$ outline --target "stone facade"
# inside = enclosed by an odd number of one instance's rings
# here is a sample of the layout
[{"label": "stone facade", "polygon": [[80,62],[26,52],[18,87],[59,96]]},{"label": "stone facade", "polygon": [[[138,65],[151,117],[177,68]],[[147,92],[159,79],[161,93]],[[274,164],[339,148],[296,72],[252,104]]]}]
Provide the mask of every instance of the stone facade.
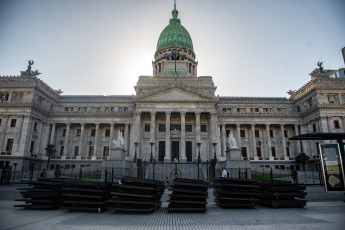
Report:
[{"label": "stone facade", "polygon": [[[197,162],[199,147],[196,143],[200,139],[200,156],[203,162],[212,160],[216,152],[218,162],[226,162],[227,141],[230,130],[233,134],[241,151],[243,160],[248,160],[252,168],[268,167],[287,168],[295,167],[294,157],[301,152],[306,152],[317,164],[319,155],[316,146],[317,141],[289,141],[289,137],[310,132],[345,132],[345,84],[344,69],[320,71],[317,69],[312,72],[310,81],[298,90],[289,92],[290,98],[272,97],[236,97],[216,96],[216,89],[211,76],[197,76],[197,65],[194,52],[185,47],[176,46],[156,51],[153,63],[153,76],[140,76],[135,87],[136,94],[132,96],[82,96],[62,95],[60,90],[54,90],[38,77],[38,71],[14,76],[0,76],[0,157],[1,167],[12,165],[15,161],[17,170],[34,166],[43,168],[48,158],[45,149],[48,143],[55,145],[57,151],[51,160],[51,170],[58,165],[69,168],[92,165],[99,168],[103,161],[107,159],[120,130],[124,139],[125,160],[133,163],[135,157],[147,162],[152,155],[156,162]],[[171,59],[169,54],[179,52],[180,58]],[[150,140],[154,140],[151,151]],[[133,143],[137,139],[139,144]]]}]

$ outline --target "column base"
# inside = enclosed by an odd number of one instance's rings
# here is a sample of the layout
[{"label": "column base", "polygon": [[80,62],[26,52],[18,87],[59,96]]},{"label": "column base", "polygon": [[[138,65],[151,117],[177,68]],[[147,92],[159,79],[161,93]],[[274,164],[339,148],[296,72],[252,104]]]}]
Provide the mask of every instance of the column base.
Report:
[{"label": "column base", "polygon": [[290,160],[288,156],[284,156],[284,160]]},{"label": "column base", "polygon": [[171,163],[171,158],[164,158],[164,163]]},{"label": "column base", "polygon": [[187,163],[187,158],[180,158],[180,163]]},{"label": "column base", "polygon": [[274,159],[273,155],[272,157],[271,155],[269,158],[270,161],[273,161]]},{"label": "column base", "polygon": [[61,158],[61,160],[65,160],[66,159],[66,155],[62,155]]},{"label": "column base", "polygon": [[254,156],[254,161],[258,161],[259,160],[258,156]]}]

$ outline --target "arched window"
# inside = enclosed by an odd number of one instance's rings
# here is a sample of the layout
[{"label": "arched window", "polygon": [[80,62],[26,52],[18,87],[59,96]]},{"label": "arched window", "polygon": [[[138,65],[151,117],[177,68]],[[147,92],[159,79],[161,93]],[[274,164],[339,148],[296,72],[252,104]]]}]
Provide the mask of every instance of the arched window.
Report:
[{"label": "arched window", "polygon": [[158,71],[160,74],[161,70],[161,63],[158,64],[159,69]]},{"label": "arched window", "polygon": [[193,64],[189,63],[189,73],[192,73],[191,69],[192,65]]}]

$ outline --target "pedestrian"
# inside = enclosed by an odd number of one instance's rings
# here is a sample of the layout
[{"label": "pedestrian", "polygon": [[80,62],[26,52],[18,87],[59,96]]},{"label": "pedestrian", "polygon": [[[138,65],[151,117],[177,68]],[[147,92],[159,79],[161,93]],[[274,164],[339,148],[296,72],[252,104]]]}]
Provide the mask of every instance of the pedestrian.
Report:
[{"label": "pedestrian", "polygon": [[227,178],[228,176],[227,170],[223,167],[222,170],[222,177]]},{"label": "pedestrian", "polygon": [[45,167],[41,173],[40,174],[41,179],[42,178],[46,178],[47,176]]},{"label": "pedestrian", "polygon": [[169,189],[170,187],[169,179],[170,178],[166,177],[166,188]]}]

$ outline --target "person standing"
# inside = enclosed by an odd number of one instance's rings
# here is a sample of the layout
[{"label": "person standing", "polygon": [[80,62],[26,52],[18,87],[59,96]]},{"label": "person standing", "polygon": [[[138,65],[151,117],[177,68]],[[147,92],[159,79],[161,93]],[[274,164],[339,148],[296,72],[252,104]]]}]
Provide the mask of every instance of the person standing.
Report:
[{"label": "person standing", "polygon": [[46,178],[47,177],[46,170],[47,169],[43,169],[43,170],[40,174],[41,179],[42,178]]},{"label": "person standing", "polygon": [[227,170],[223,167],[222,170],[222,177],[227,178],[228,176]]}]

